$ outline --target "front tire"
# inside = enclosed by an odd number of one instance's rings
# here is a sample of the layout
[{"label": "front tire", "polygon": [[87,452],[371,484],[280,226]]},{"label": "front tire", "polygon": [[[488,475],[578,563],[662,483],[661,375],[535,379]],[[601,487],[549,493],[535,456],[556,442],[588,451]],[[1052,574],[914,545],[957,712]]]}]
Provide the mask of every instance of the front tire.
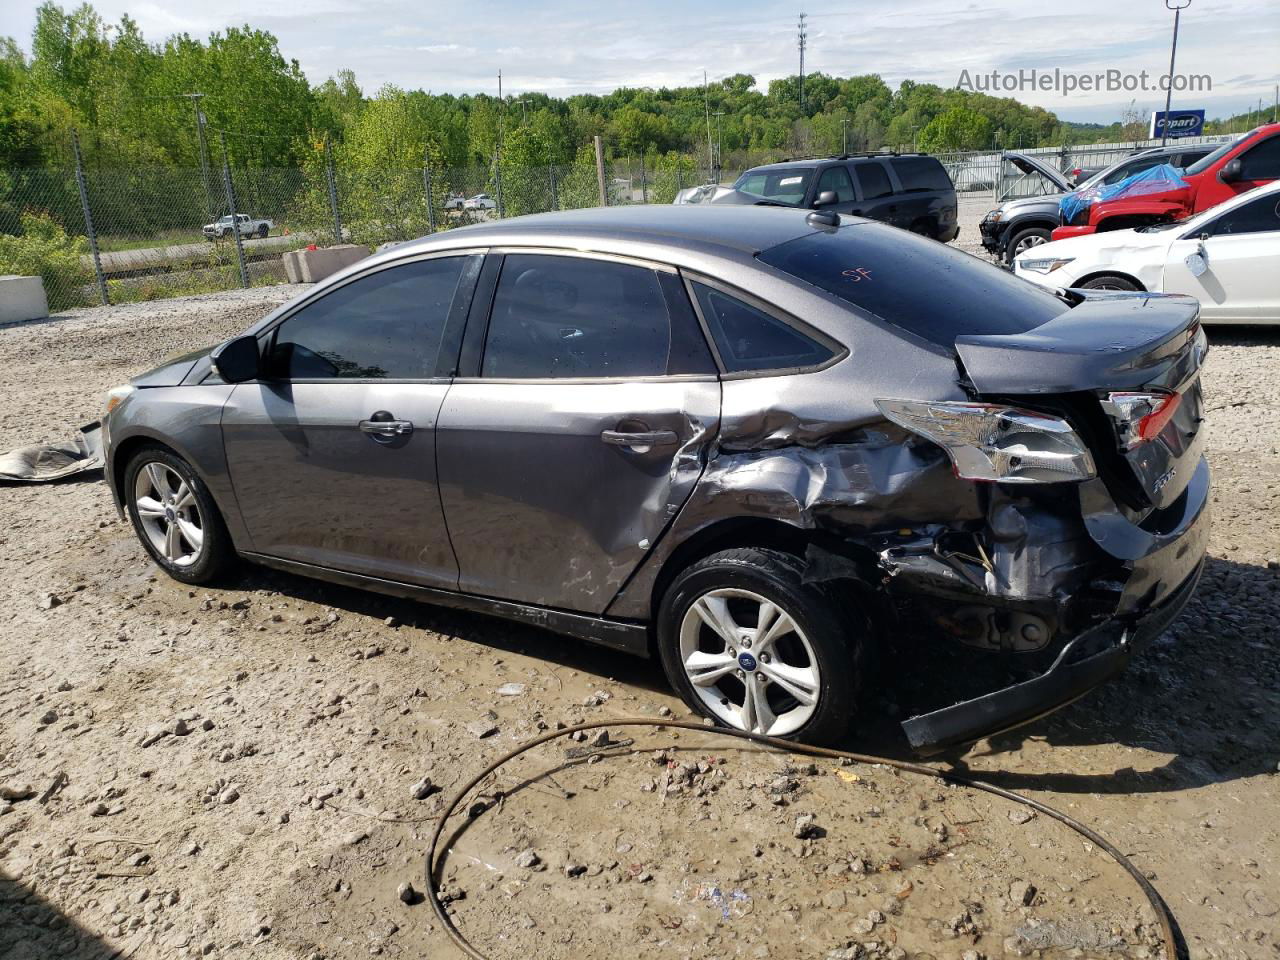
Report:
[{"label": "front tire", "polygon": [[699,560],[676,577],[662,599],[657,620],[657,648],[670,683],[692,709],[723,725],[762,734],[817,743],[838,743],[849,735],[856,712],[863,669],[863,648],[869,632],[869,622],[825,585],[803,583],[803,560],[793,555],[770,549],[743,548],[723,551]]},{"label": "front tire", "polygon": [[1124,277],[1111,275],[1092,278],[1078,287],[1082,289],[1140,292],[1141,288],[1134,282]]},{"label": "front tire", "polygon": [[208,584],[222,576],[235,561],[235,552],[225,525],[206,485],[187,462],[163,447],[151,446],[141,450],[127,463],[122,491],[135,532],[152,559],[172,578],[187,584]]},{"label": "front tire", "polygon": [[1015,259],[1035,247],[1049,242],[1051,238],[1051,230],[1045,227],[1031,227],[1019,231],[1010,238],[1006,250],[1006,263],[1012,265]]}]

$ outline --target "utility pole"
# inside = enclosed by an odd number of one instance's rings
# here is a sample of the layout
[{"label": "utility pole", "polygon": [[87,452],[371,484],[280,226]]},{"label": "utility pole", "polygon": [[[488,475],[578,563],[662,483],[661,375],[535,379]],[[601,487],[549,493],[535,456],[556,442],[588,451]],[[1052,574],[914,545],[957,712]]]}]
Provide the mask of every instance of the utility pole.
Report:
[{"label": "utility pole", "polygon": [[1171,56],[1166,95],[1166,106],[1162,128],[1161,146],[1167,146],[1175,61],[1177,39],[1181,10],[1189,7],[1191,0],[1164,0],[1166,8],[1175,12],[1175,18],[1171,51]]},{"label": "utility pole", "polygon": [[716,159],[715,172],[715,179],[718,184],[722,168],[722,156],[721,123],[720,118],[724,115],[724,111],[717,111],[714,115],[716,119],[716,146],[715,155]]},{"label": "utility pole", "polygon": [[843,154],[848,155],[848,130],[850,121],[847,119],[842,120],[843,130]]},{"label": "utility pole", "polygon": [[198,141],[198,150],[203,182],[206,194],[207,206],[207,211],[211,216],[214,211],[209,174],[209,163],[205,127],[206,119],[200,106],[200,100],[206,95],[196,92],[180,95],[192,101],[195,117]]},{"label": "utility pole", "polygon": [[799,66],[799,104],[802,112],[804,108],[804,79],[805,75],[804,60],[807,41],[807,32],[805,24],[806,13],[799,13],[798,30]]},{"label": "utility pole", "polygon": [[530,101],[527,99],[521,99],[517,101],[522,107],[522,123],[527,122],[527,105]]},{"label": "utility pole", "polygon": [[[503,217],[503,206],[501,168],[501,153],[504,136],[504,109],[500,109],[498,117],[498,134],[495,149],[495,192],[496,214],[499,219]],[[501,105],[505,106],[502,90],[502,71],[498,70],[498,97]]]},{"label": "utility pole", "polygon": [[704,68],[704,105],[706,117],[707,136],[708,146],[708,171],[709,175],[714,176],[714,162],[712,141],[711,134],[711,113],[709,107],[709,90],[706,72]]}]

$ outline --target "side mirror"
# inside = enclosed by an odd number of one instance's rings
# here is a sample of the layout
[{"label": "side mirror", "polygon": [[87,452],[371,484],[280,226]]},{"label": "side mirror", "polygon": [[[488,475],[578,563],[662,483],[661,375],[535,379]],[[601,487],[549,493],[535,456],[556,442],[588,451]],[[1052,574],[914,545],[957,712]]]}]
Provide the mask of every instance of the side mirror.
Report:
[{"label": "side mirror", "polygon": [[1240,180],[1242,175],[1242,163],[1239,157],[1228,162],[1223,168],[1220,173],[1220,180],[1225,183],[1231,183]]},{"label": "side mirror", "polygon": [[257,379],[261,372],[261,361],[257,337],[250,335],[245,335],[226,341],[215,349],[211,355],[212,365],[222,379],[229,383],[239,383]]},{"label": "side mirror", "polygon": [[817,209],[838,203],[838,196],[835,191],[827,190],[819,193],[813,205],[813,209]]}]

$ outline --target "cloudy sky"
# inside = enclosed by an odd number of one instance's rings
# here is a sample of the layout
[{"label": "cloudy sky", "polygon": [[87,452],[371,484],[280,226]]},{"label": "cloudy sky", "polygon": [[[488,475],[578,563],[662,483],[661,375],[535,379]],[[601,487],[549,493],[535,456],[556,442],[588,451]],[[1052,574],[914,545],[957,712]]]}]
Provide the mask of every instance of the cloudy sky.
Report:
[{"label": "cloudy sky", "polygon": [[[756,0],[712,1],[697,5],[669,0],[619,4],[596,0],[553,0],[536,5],[516,0],[454,0],[310,0],[295,5],[242,0],[96,0],[95,7],[111,21],[127,11],[153,41],[179,31],[201,36],[227,25],[248,23],[274,32],[286,57],[296,58],[311,80],[318,82],[344,67],[355,70],[367,94],[386,83],[441,92],[496,91],[496,72],[502,68],[505,91],[541,90],[548,93],[605,92],[619,86],[684,85],[739,72],[754,74],[760,82],[796,72],[795,15],[805,8],[810,26],[806,68],[835,74],[878,73],[894,86],[906,78],[953,87],[961,75],[1030,69],[1091,74],[1112,69],[1157,77],[1167,70],[1173,16],[1160,0],[1075,0],[1067,4],[1028,0],[980,0],[976,2],[819,0],[790,10]],[[1272,103],[1280,76],[1280,3],[1275,0],[1194,0],[1182,16],[1177,72],[1210,75],[1212,92],[1175,95],[1175,105],[1207,108],[1213,117]],[[1139,107],[1163,106],[1163,93],[1023,91],[1011,94],[1072,120],[1110,122],[1135,97]],[[8,0],[0,6],[0,31],[29,46],[36,0]]]}]

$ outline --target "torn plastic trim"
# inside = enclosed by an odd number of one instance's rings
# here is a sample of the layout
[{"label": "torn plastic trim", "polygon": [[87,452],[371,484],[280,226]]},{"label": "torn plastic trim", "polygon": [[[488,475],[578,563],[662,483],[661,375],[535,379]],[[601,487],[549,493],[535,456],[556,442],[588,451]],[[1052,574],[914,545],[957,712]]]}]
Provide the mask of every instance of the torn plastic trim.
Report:
[{"label": "torn plastic trim", "polygon": [[1037,677],[949,707],[910,718],[901,725],[913,750],[925,757],[1018,727],[1063,708],[1122,671],[1132,659],[1174,621],[1193,594],[1203,570],[1204,558],[1169,597],[1142,617],[1130,622],[1109,620],[1077,636],[1065,645],[1049,669]]},{"label": "torn plastic trim", "polygon": [[77,434],[70,442],[27,446],[0,455],[0,482],[48,483],[103,468],[103,445],[101,424],[95,421],[80,428]]}]

